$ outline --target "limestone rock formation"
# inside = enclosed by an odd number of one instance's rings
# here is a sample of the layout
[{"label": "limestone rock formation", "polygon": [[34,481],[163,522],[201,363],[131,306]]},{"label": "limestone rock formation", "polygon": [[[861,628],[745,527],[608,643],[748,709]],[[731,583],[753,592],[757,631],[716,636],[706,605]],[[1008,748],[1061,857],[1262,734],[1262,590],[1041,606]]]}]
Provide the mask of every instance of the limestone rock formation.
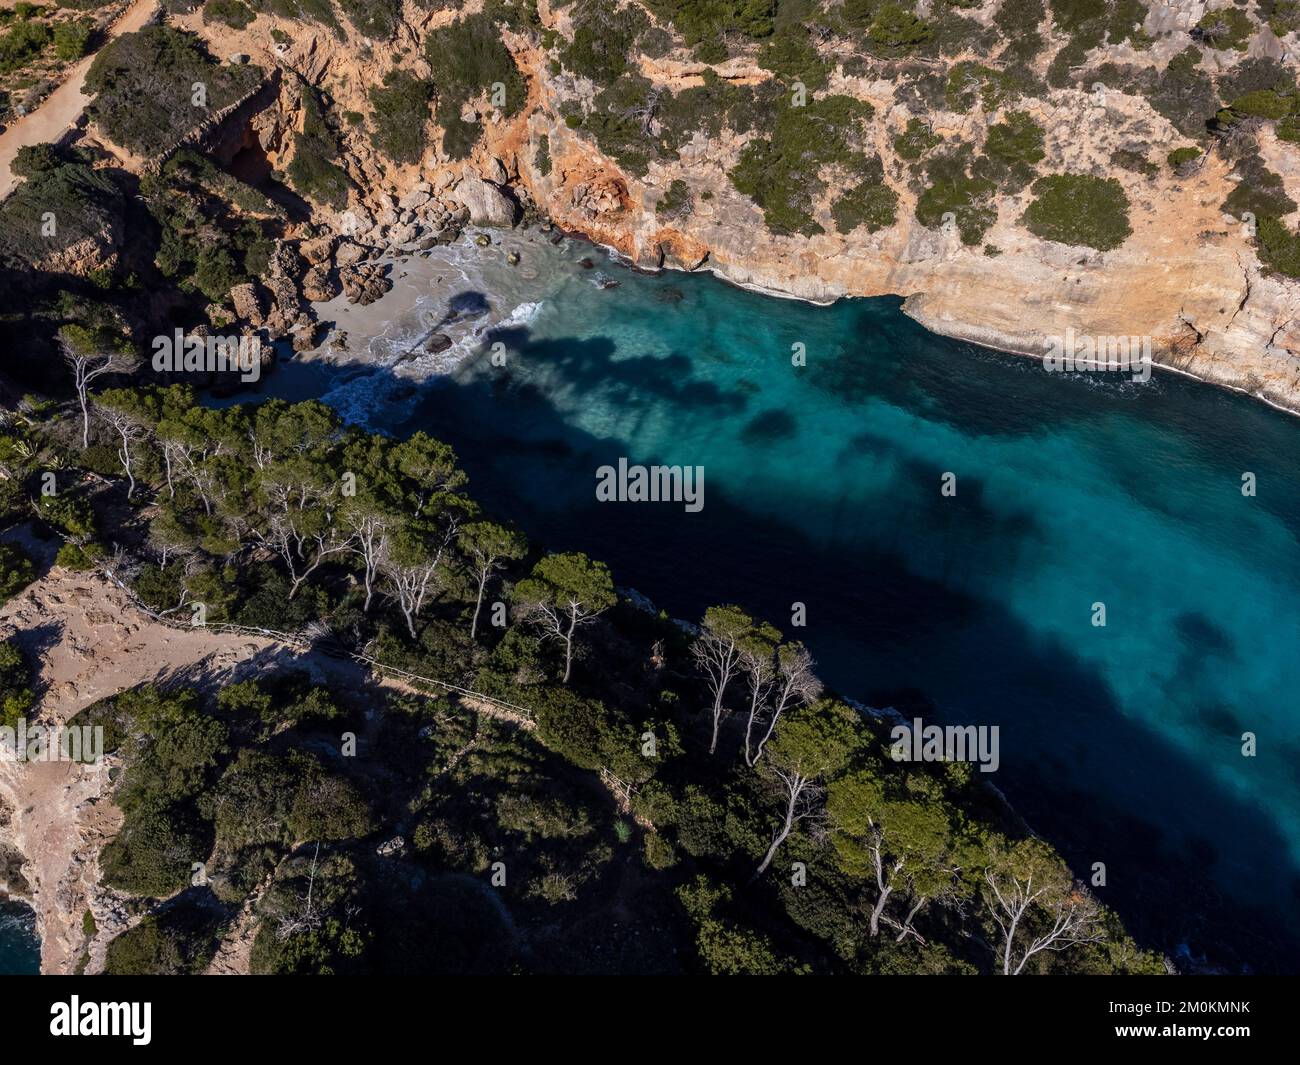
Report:
[{"label": "limestone rock formation", "polygon": [[518,211],[516,203],[496,185],[475,176],[469,176],[462,179],[455,187],[452,196],[469,211],[469,221],[476,225],[508,228],[516,223]]},{"label": "limestone rock formation", "polygon": [[349,302],[365,306],[376,301],[392,288],[392,281],[387,275],[387,268],[378,264],[357,264],[340,270],[340,279],[344,293]]}]

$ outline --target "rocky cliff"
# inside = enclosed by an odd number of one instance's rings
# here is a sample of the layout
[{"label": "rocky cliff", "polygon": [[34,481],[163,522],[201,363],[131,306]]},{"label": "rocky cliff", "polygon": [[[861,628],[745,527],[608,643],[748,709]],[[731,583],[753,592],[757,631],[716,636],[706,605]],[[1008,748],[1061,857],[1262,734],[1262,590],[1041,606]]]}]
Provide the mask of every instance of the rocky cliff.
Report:
[{"label": "rocky cliff", "polygon": [[[1244,179],[1240,154],[1226,149],[1210,114],[1197,135],[1161,101],[1175,59],[1194,48],[1191,86],[1214,84],[1221,98],[1252,87],[1261,71],[1295,73],[1288,41],[1257,19],[1245,48],[1220,48],[1200,2],[1139,6],[1129,39],[1086,50],[1061,87],[1051,64],[1070,35],[1049,8],[1037,28],[1045,47],[1014,66],[1023,83],[1014,93],[989,93],[989,71],[1011,70],[998,29],[1000,0],[960,8],[973,40],[944,46],[937,55],[881,56],[813,28],[819,86],[784,77],[759,40],[729,37],[726,58],[704,63],[657,4],[637,15],[643,32],[627,50],[617,85],[633,87],[640,105],[620,108],[608,86],[569,69],[568,57],[591,11],[540,0],[534,17],[493,23],[521,75],[525,98],[498,106],[491,84],[461,95],[459,120],[477,139],[463,159],[446,149],[441,95],[451,91],[423,48],[427,35],[481,12],[480,2],[432,11],[406,2],[388,40],[366,40],[349,25],[337,28],[262,14],[240,31],[208,20],[200,10],[174,21],[205,38],[212,53],[280,72],[279,92],[236,136],[261,148],[276,173],[290,167],[304,122],[302,86],[320,91],[333,121],[349,183],[346,205],[313,203],[312,223],[332,233],[327,254],[309,259],[308,296],[325,297],[341,286],[362,300],[383,281],[358,272],[358,263],[393,248],[417,252],[464,222],[509,226],[530,210],[613,248],[642,267],[707,268],[734,282],[812,301],[897,293],[907,312],[937,332],[1013,351],[1042,355],[1049,335],[1150,336],[1157,362],[1300,411],[1300,284],[1262,260],[1253,222],[1224,208]],[[718,91],[746,86],[769,111],[802,89],[810,100],[845,97],[871,105],[854,134],[853,152],[879,163],[876,180],[895,205],[885,223],[845,227],[836,206],[857,178],[838,161],[809,157],[807,224],[792,232],[739,188],[733,173],[760,132],[709,112]],[[1001,184],[982,202],[983,228],[974,241],[948,217],[922,224],[939,181],[899,145],[915,130],[946,150],[992,151],[991,130],[1014,111],[1042,131],[1030,180]],[[1119,182],[1127,202],[1127,237],[1105,250],[1036,236],[1024,222],[1038,176],[1080,173]],[[439,108],[428,115],[418,156],[396,163],[375,143],[372,92],[395,69],[429,85]],[[1300,193],[1300,154],[1277,126],[1252,119],[1236,127],[1290,210]],[[668,103],[703,98],[693,119],[670,116]],[[654,150],[629,149],[628,125],[639,126]],[[1167,153],[1191,145],[1191,165],[1166,165]],[[982,89],[966,97],[954,71]],[[665,127],[676,122],[669,151],[663,149]],[[654,57],[640,49],[655,34]]]}]

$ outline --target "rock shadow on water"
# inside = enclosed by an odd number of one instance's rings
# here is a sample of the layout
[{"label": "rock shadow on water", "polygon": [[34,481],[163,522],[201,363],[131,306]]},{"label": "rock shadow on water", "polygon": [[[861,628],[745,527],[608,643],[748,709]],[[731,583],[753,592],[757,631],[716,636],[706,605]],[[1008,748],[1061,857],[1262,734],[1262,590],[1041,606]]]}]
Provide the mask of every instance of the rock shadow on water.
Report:
[{"label": "rock shadow on water", "polygon": [[461,385],[485,376],[520,380],[510,371],[512,359],[525,367],[525,373],[541,373],[564,381],[566,390],[573,394],[603,394],[621,410],[642,411],[667,403],[685,410],[718,415],[745,410],[750,397],[739,389],[725,388],[712,381],[701,380],[694,374],[692,358],[677,351],[665,357],[641,356],[619,357],[616,342],[610,337],[535,339],[527,326],[512,326],[488,331],[485,335],[485,350],[500,341],[508,351],[505,367],[496,367],[482,355],[464,365],[455,377]]},{"label": "rock shadow on water", "polygon": [[796,437],[798,429],[798,422],[787,410],[771,409],[755,415],[740,431],[740,437],[747,444],[759,446],[770,445]]}]

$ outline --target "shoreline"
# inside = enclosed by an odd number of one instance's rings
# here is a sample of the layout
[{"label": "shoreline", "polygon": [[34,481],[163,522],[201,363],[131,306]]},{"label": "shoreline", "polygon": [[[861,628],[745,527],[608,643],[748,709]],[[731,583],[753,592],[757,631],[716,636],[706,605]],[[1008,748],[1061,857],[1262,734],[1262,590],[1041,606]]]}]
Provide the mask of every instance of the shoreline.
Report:
[{"label": "shoreline", "polygon": [[[1224,382],[1211,379],[1181,368],[1160,362],[1152,358],[1151,368],[1177,375],[1210,387],[1237,394],[1290,416],[1300,418],[1300,409],[1288,407],[1258,393]],[[902,312],[931,333],[998,353],[1023,358],[1042,360],[1043,354],[1016,348],[1010,344],[1000,345],[958,332],[951,332],[936,328],[930,322],[914,313],[907,305],[912,297],[903,297]]]},{"label": "shoreline", "polygon": [[[569,238],[584,241],[606,253],[613,263],[633,271],[653,276],[669,273],[688,275],[708,274],[726,285],[767,297],[803,303],[817,307],[830,307],[844,300],[900,299],[900,312],[932,334],[1004,355],[1041,360],[1042,354],[1019,348],[1006,338],[996,341],[976,337],[973,329],[964,333],[960,327],[949,329],[939,328],[935,322],[917,313],[912,302],[925,293],[905,295],[894,293],[871,296],[843,295],[830,300],[818,300],[754,282],[736,279],[725,272],[725,268],[707,263],[693,270],[665,263],[656,269],[639,266],[613,246],[595,240],[580,232],[565,230],[555,226]],[[1212,379],[1153,359],[1152,368],[1175,374],[1208,386],[1245,397],[1291,417],[1300,418],[1300,407],[1289,407],[1266,396],[1229,383]]]}]

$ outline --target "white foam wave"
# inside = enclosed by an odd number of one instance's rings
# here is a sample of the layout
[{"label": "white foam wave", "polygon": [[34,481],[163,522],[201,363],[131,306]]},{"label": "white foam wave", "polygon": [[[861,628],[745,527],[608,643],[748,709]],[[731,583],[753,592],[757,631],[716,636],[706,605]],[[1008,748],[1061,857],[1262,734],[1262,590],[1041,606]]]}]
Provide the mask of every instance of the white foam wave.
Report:
[{"label": "white foam wave", "polygon": [[415,399],[412,389],[451,374],[478,351],[486,335],[493,330],[523,326],[534,322],[544,306],[544,300],[524,301],[503,316],[490,314],[470,323],[447,350],[411,356],[411,351],[428,333],[425,315],[437,301],[428,297],[420,297],[415,306],[417,326],[407,324],[370,339],[367,345],[367,361],[370,367],[339,383],[321,397],[323,402],[334,408],[345,422],[372,429],[379,428],[400,417]]}]

